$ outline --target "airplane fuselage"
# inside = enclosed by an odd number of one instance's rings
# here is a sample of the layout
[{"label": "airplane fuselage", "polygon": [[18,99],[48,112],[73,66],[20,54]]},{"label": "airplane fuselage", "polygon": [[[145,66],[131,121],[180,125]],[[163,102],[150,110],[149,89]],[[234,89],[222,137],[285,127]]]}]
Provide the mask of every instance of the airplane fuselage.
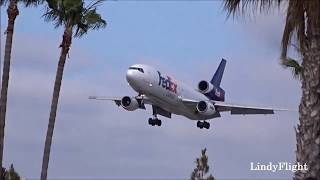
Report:
[{"label": "airplane fuselage", "polygon": [[170,76],[159,71],[152,67],[142,64],[137,64],[130,67],[127,72],[126,78],[130,86],[137,92],[146,96],[155,105],[167,111],[178,115],[182,115],[190,119],[195,120],[204,120],[213,118],[215,115],[206,116],[198,113],[191,109],[186,107],[184,103],[180,100],[185,99],[191,99],[201,101],[209,101],[209,98],[197,90],[190,87],[177,80]]}]

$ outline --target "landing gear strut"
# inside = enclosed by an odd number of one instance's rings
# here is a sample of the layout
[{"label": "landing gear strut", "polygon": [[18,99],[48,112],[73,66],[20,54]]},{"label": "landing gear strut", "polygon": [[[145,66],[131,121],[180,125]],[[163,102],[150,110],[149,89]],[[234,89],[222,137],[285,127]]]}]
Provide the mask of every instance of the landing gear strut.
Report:
[{"label": "landing gear strut", "polygon": [[149,125],[153,126],[158,125],[156,126],[161,126],[162,122],[162,121],[155,116],[153,117],[155,118],[149,118],[148,121]]},{"label": "landing gear strut", "polygon": [[205,121],[202,122],[200,121],[197,122],[197,127],[201,129],[205,128],[208,129],[210,128],[210,123],[209,123]]}]

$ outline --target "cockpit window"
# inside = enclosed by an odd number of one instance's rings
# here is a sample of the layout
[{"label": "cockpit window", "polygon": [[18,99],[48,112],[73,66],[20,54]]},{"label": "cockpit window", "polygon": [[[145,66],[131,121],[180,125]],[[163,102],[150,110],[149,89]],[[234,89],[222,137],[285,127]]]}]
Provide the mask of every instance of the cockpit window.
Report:
[{"label": "cockpit window", "polygon": [[129,69],[137,70],[143,73],[144,73],[144,70],[142,68],[134,67],[129,67]]}]

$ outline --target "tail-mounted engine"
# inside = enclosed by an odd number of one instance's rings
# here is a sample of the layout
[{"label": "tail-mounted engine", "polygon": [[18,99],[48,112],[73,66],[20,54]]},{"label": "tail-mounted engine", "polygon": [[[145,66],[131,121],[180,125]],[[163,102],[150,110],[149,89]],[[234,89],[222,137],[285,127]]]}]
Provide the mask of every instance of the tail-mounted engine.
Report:
[{"label": "tail-mounted engine", "polygon": [[198,85],[198,89],[201,93],[205,94],[211,92],[213,90],[214,86],[210,83],[204,80],[203,80],[199,82]]},{"label": "tail-mounted engine", "polygon": [[128,96],[124,96],[121,100],[121,106],[125,109],[129,111],[133,111],[139,108],[139,104],[137,100],[134,98],[132,98]]},{"label": "tail-mounted engine", "polygon": [[223,89],[217,86],[215,86],[211,83],[207,81],[203,80],[198,83],[198,88],[199,92],[200,92],[209,98],[209,99],[219,101],[224,101],[225,97],[225,93]]},{"label": "tail-mounted engine", "polygon": [[209,116],[215,114],[216,110],[214,106],[211,102],[201,101],[197,103],[196,108],[197,110],[200,114]]}]

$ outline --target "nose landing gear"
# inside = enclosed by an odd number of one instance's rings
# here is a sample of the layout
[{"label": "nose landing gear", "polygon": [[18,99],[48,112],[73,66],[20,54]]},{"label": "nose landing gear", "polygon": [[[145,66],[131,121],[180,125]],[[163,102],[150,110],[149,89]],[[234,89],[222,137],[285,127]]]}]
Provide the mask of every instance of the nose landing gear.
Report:
[{"label": "nose landing gear", "polygon": [[197,127],[201,129],[205,128],[208,129],[210,128],[210,123],[209,123],[205,121],[202,122],[200,121],[197,122]]}]

